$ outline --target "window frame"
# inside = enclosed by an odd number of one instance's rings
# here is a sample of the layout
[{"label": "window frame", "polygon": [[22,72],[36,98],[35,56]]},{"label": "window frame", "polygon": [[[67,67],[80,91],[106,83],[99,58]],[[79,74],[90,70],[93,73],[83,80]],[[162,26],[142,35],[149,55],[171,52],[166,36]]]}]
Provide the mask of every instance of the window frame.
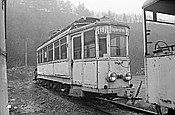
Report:
[{"label": "window frame", "polygon": [[[47,46],[48,48],[48,62],[51,61],[53,61],[53,43],[52,43]],[[51,53],[51,54],[50,55],[50,53]]]},{"label": "window frame", "polygon": [[[127,47],[128,42],[127,44],[128,40],[126,39],[128,39],[127,35],[119,34],[109,34],[109,45],[110,53],[109,51],[110,57],[111,58],[122,57],[127,57],[128,55],[128,45]],[[120,54],[115,56],[112,56],[111,53],[111,36],[113,36],[124,37],[125,41],[124,39],[125,49],[125,55],[123,56],[121,54],[121,48],[119,45],[119,48]],[[121,37],[120,39],[122,39]],[[120,45],[122,44],[118,44]],[[114,45],[114,47],[115,47],[115,46]]]},{"label": "window frame", "polygon": [[[46,45],[43,49],[43,63],[44,63],[48,61],[48,47]],[[46,50],[46,51],[45,52],[45,50]],[[45,57],[46,57],[46,58],[45,59]]]},{"label": "window frame", "polygon": [[41,49],[41,58],[40,56],[41,60],[41,63],[43,63],[43,49]]},{"label": "window frame", "polygon": [[[60,60],[60,40],[56,40],[54,43],[54,60]],[[56,59],[56,50],[58,47],[58,51],[57,54],[58,52],[58,57]],[[58,43],[58,45],[56,47],[55,45],[57,41]]]},{"label": "window frame", "polygon": [[[82,35],[80,34],[76,35],[75,35],[71,37],[72,39],[72,59],[75,60],[79,60],[83,59],[83,51],[82,53],[83,49],[83,46],[82,41],[83,43],[82,39]],[[80,37],[80,58],[76,59],[74,57],[74,39]]]},{"label": "window frame", "polygon": [[[68,59],[68,43],[67,36],[64,37],[63,36],[60,40],[59,38],[60,42],[60,51],[59,49],[60,53],[60,58],[61,60],[64,59]],[[65,56],[67,57],[64,58],[62,56],[62,52],[63,54],[62,49],[63,46],[67,47],[66,48],[66,52]],[[61,44],[61,40],[62,40],[65,39],[66,41],[62,43]]]},{"label": "window frame", "polygon": [[37,62],[38,64],[43,63],[42,56],[43,55],[42,52],[43,49],[41,49],[37,51]]},{"label": "window frame", "polygon": [[37,53],[37,64],[40,64],[40,50],[38,50]]},{"label": "window frame", "polygon": [[[106,51],[107,57],[109,53],[107,52],[109,52],[108,49],[108,34],[98,34],[97,38],[98,40],[98,52],[99,58],[107,58],[103,55],[104,56],[100,56],[100,38],[107,40],[106,41]],[[103,54],[104,54],[104,53],[103,52]]]},{"label": "window frame", "polygon": [[[92,59],[97,57],[97,51],[96,50],[97,46],[96,41],[97,43],[96,38],[96,29],[95,28],[91,28],[83,32],[83,42],[82,40],[83,44],[83,59]],[[94,51],[94,56],[92,57],[86,57],[85,54],[86,56],[85,50],[87,49],[84,47],[88,45],[85,45],[85,33],[87,32],[91,32],[89,31],[94,31],[94,47],[88,49],[90,49],[94,48],[95,53]],[[89,45],[90,45],[90,44],[89,43]]]}]

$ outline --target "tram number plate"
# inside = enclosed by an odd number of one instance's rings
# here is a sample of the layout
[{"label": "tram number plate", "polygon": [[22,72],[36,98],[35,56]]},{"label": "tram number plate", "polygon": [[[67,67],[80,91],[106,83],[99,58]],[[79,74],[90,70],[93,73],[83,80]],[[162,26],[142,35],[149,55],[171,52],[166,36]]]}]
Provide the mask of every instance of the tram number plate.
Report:
[{"label": "tram number plate", "polygon": [[99,34],[105,33],[103,34],[107,33],[107,27],[105,26],[100,26],[99,29]]}]

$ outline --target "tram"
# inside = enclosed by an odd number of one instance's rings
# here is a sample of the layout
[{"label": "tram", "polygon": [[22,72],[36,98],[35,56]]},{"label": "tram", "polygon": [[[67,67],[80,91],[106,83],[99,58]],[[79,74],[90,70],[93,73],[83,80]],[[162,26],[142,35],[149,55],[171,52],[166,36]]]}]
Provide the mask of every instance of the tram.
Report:
[{"label": "tram", "polygon": [[0,3],[0,115],[7,115],[9,114],[8,107],[8,100],[7,85],[7,80],[6,65],[6,53],[5,38],[5,29],[6,23],[5,25],[6,9],[6,0],[1,0]]},{"label": "tram", "polygon": [[74,22],[65,28],[60,30],[56,30],[51,32],[48,40],[42,44],[37,48],[37,80],[40,84],[54,88],[60,89],[62,91],[66,91],[70,95],[78,97],[90,96],[95,95],[95,96],[114,97],[131,97],[134,92],[134,88],[130,81],[132,79],[132,75],[130,71],[130,60],[128,54],[129,30],[129,26],[125,24],[113,21],[106,17],[100,18],[84,17]]},{"label": "tram", "polygon": [[[174,114],[175,112],[175,37],[174,39],[175,33],[174,28],[175,22],[174,24],[175,14],[175,2],[171,0],[147,0],[143,5],[142,10],[143,8],[143,22],[144,54],[145,68],[146,90],[146,94],[147,102],[154,104],[155,104],[159,114],[162,114],[161,108],[163,107],[168,108],[168,114]],[[154,26],[150,25],[154,24]]]}]

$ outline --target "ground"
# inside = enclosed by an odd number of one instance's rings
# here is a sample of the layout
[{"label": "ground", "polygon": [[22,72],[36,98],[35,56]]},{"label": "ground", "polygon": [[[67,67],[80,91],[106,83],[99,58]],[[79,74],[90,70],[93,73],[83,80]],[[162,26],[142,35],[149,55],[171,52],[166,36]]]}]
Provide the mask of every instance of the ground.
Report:
[{"label": "ground", "polygon": [[[70,97],[57,93],[56,94],[44,88],[38,86],[32,81],[34,74],[33,75],[34,67],[30,67],[26,68],[22,67],[23,68],[13,68],[8,70],[8,91],[9,105],[13,106],[10,109],[10,114],[15,115],[66,115],[97,115],[100,114],[93,109],[82,105],[84,104],[79,103],[79,101],[73,100]],[[150,110],[154,111],[151,106],[144,101],[145,99],[145,90],[144,77],[143,75],[141,76],[134,76],[132,81],[131,82],[135,85],[136,89],[141,80],[142,81],[143,81],[142,87],[140,93],[139,92],[139,97],[144,97],[144,100],[136,102],[135,106],[141,107]]]},{"label": "ground", "polygon": [[9,69],[8,72],[8,93],[9,103],[12,107],[10,110],[10,114],[15,115],[64,115],[98,115],[98,113],[92,109],[85,106],[81,106],[83,105],[77,101],[73,101],[73,103],[71,98],[64,95],[58,94],[54,94],[50,91],[44,88],[38,86],[34,83],[33,82],[33,72],[34,68],[32,67],[28,67],[30,68],[17,68]]}]

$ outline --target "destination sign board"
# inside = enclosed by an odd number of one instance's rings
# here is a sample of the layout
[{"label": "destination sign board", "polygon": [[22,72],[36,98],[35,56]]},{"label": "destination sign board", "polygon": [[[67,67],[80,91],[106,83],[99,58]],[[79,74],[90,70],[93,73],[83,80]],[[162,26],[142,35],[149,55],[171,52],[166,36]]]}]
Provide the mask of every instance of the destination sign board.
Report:
[{"label": "destination sign board", "polygon": [[111,32],[109,33],[122,34],[126,34],[126,28],[125,27],[115,26],[111,26]]},{"label": "destination sign board", "polygon": [[118,34],[127,35],[127,31],[126,27],[118,26],[99,26],[97,29],[97,33],[100,34],[108,34],[106,33]]}]

